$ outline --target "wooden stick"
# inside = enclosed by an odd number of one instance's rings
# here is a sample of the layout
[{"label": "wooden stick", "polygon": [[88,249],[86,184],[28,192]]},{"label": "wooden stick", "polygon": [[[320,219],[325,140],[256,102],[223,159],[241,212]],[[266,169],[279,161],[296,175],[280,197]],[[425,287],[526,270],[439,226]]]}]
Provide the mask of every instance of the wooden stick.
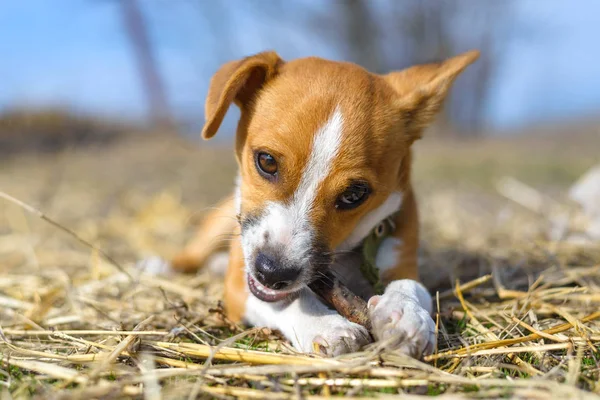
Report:
[{"label": "wooden stick", "polygon": [[358,324],[364,327],[370,332],[372,326],[369,318],[367,302],[363,299],[355,294],[331,274],[327,274],[327,276],[321,279],[315,281],[309,285],[310,289],[324,299],[327,303],[333,307],[344,317],[350,321]]}]

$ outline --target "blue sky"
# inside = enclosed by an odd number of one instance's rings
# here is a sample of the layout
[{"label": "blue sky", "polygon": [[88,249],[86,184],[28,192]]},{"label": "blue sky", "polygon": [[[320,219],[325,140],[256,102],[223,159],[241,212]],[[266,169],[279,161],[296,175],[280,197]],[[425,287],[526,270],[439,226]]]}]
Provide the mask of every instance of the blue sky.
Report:
[{"label": "blue sky", "polygon": [[[118,0],[5,0],[0,3],[0,109],[12,106],[63,106],[86,112],[143,119],[146,109],[128,40],[123,30]],[[517,35],[506,45],[490,97],[487,122],[492,127],[508,129],[538,122],[594,116],[600,112],[600,5],[600,1],[519,0],[515,10],[517,24],[525,24],[533,33],[524,38]],[[149,25],[167,87],[171,106],[180,120],[196,124],[201,121],[204,97],[210,76],[222,62],[273,47],[285,58],[315,55],[337,59],[342,57],[335,50],[300,28],[294,21],[266,18],[246,4],[249,0],[224,0],[220,2],[193,0],[140,0]],[[329,3],[324,0],[297,0],[286,4],[299,9],[304,6],[326,9]],[[223,24],[223,14],[231,15],[230,23],[220,31],[231,33],[225,37],[213,37],[210,24]],[[269,0],[253,0],[262,4],[269,5]]]}]

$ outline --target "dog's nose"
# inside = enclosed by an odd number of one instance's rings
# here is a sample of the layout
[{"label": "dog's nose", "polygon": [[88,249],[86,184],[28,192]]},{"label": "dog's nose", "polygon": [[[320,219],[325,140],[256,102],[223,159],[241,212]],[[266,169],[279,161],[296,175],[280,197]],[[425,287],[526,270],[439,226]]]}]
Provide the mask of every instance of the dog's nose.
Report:
[{"label": "dog's nose", "polygon": [[282,266],[274,257],[261,252],[257,256],[255,260],[255,268],[257,280],[266,287],[276,290],[283,290],[292,284],[298,277],[301,272],[299,268]]}]

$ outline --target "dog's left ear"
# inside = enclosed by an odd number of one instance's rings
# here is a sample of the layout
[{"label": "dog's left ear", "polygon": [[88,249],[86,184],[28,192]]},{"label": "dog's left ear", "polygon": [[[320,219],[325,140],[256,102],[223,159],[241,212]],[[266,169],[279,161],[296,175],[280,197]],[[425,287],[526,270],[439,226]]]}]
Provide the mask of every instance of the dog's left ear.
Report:
[{"label": "dog's left ear", "polygon": [[206,121],[202,133],[203,139],[210,139],[215,135],[223,120],[227,111],[232,103],[236,104],[243,113],[247,111],[257,93],[267,81],[275,76],[283,61],[276,52],[268,51],[227,63],[220,68],[211,79],[205,105],[205,115]]},{"label": "dog's left ear", "polygon": [[479,51],[470,51],[440,63],[419,65],[385,75],[384,79],[391,85],[398,95],[397,106],[403,117],[405,128],[411,140],[419,139],[424,128],[430,124],[441,108],[452,84],[459,74],[479,57]]}]

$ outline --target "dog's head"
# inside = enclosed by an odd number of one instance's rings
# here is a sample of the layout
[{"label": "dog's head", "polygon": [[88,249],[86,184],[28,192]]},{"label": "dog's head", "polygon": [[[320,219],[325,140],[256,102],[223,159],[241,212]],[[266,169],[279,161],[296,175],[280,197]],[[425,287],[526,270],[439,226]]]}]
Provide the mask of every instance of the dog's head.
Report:
[{"label": "dog's head", "polygon": [[266,52],[224,65],[212,78],[206,103],[206,122],[202,134],[206,140],[215,135],[230,105],[234,102],[241,110],[235,145],[240,172],[236,196],[249,287],[256,296],[266,301],[278,301],[308,284],[321,269],[329,265],[336,251],[352,249],[382,220],[400,208],[403,188],[408,184],[410,168],[410,147],[438,112],[453,81],[463,69],[477,58],[478,52],[472,51],[438,64],[421,65],[385,75],[373,74],[354,64],[307,58],[284,62],[275,52]]}]

